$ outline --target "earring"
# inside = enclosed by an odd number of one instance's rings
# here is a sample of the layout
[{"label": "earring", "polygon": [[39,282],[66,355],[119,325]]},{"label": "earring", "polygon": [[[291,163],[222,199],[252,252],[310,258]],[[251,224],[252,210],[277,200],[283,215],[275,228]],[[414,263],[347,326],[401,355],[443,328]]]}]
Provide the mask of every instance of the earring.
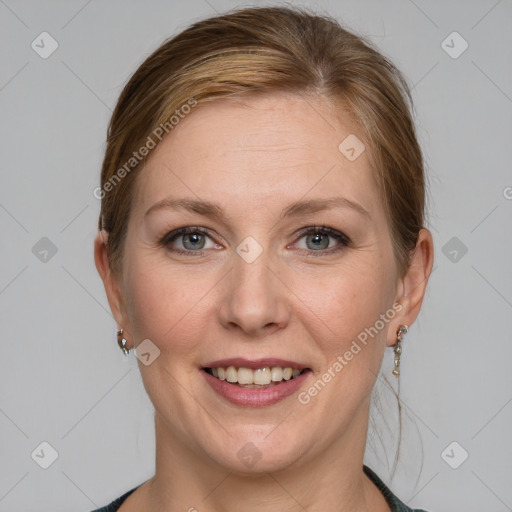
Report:
[{"label": "earring", "polygon": [[117,339],[119,347],[121,348],[123,352],[126,356],[129,354],[130,350],[126,348],[126,346],[127,340],[123,338],[123,329],[119,329],[118,331],[117,329]]},{"label": "earring", "polygon": [[394,347],[394,354],[395,352],[394,361],[394,368],[392,371],[393,375],[398,378],[400,375],[400,357],[402,350],[401,343],[405,335],[408,331],[408,325],[401,325],[397,332],[397,341]]}]

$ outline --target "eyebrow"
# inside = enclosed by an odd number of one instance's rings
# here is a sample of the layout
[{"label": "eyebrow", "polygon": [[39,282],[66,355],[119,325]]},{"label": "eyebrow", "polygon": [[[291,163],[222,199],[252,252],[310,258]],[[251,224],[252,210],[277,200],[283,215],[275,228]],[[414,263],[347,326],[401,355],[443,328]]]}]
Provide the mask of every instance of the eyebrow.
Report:
[{"label": "eyebrow", "polygon": [[[356,202],[342,197],[335,197],[324,199],[315,199],[304,201],[297,201],[287,206],[281,213],[280,220],[291,217],[314,213],[334,208],[348,208],[371,220],[371,215],[363,206]],[[155,211],[163,209],[182,209],[208,217],[215,218],[220,220],[226,222],[226,217],[221,207],[214,203],[207,201],[193,199],[179,198],[166,198],[152,205],[146,212],[145,216]]]}]

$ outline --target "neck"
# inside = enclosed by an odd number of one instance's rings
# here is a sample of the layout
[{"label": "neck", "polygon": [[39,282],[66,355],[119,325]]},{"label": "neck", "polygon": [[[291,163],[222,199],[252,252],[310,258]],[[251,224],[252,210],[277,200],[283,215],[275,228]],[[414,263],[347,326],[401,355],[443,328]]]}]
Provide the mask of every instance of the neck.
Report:
[{"label": "neck", "polygon": [[147,510],[216,512],[230,510],[268,512],[283,509],[293,512],[308,509],[342,512],[355,512],[371,510],[375,512],[389,512],[389,508],[381,493],[363,472],[363,459],[366,442],[368,411],[367,407],[362,413],[366,416],[366,421],[353,421],[334,444],[312,458],[306,455],[284,470],[251,474],[239,474],[222,467],[206,456],[195,451],[173,436],[160,415],[155,413],[156,453],[156,472],[147,489]]}]

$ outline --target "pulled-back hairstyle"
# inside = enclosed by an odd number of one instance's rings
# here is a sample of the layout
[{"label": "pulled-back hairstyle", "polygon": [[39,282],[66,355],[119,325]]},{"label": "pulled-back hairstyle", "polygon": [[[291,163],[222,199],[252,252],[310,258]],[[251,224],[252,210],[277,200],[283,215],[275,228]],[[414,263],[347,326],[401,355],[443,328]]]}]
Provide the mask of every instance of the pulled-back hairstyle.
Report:
[{"label": "pulled-back hairstyle", "polygon": [[113,272],[121,272],[123,251],[136,177],[151,149],[173,126],[172,118],[177,119],[193,107],[220,98],[264,93],[285,92],[318,96],[329,100],[347,113],[356,122],[369,149],[370,159],[386,210],[399,272],[402,276],[409,266],[411,250],[415,248],[418,233],[423,226],[425,189],[422,153],[416,138],[410,110],[412,104],[408,87],[401,73],[367,41],[345,29],[334,19],[310,13],[304,9],[283,7],[263,7],[238,10],[197,22],[174,37],[167,40],[142,63],[123,89],[109,124],[106,150],[101,173],[101,208],[99,228],[108,231],[107,251]]}]

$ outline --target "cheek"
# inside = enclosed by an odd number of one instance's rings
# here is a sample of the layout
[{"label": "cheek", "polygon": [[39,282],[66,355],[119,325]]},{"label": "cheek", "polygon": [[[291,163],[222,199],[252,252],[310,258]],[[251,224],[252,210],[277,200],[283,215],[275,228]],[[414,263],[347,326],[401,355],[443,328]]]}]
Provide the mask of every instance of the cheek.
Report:
[{"label": "cheek", "polygon": [[[347,263],[341,268],[331,271],[324,276],[318,275],[316,279],[307,281],[308,285],[315,284],[315,294],[309,289],[309,301],[304,301],[308,307],[311,323],[316,326],[312,329],[316,342],[320,347],[326,358],[326,363],[330,364],[349,350],[354,340],[359,340],[360,352],[356,346],[357,355],[353,360],[357,359],[359,364],[349,364],[353,367],[369,367],[373,369],[380,364],[387,332],[389,317],[382,320],[392,305],[392,272],[387,272],[380,263],[369,257],[366,262],[360,257],[356,263]],[[306,296],[307,290],[303,288],[299,296]]]},{"label": "cheek", "polygon": [[141,258],[133,261],[129,274],[131,276],[127,287],[129,298],[129,313],[133,335],[138,342],[148,338],[156,344],[163,353],[170,352],[174,356],[190,351],[197,342],[194,338],[192,329],[186,329],[185,325],[190,327],[190,316],[196,316],[200,306],[201,298],[204,294],[205,287],[204,280],[200,286],[198,280],[189,273],[175,271],[165,266],[147,265],[150,259]]}]

